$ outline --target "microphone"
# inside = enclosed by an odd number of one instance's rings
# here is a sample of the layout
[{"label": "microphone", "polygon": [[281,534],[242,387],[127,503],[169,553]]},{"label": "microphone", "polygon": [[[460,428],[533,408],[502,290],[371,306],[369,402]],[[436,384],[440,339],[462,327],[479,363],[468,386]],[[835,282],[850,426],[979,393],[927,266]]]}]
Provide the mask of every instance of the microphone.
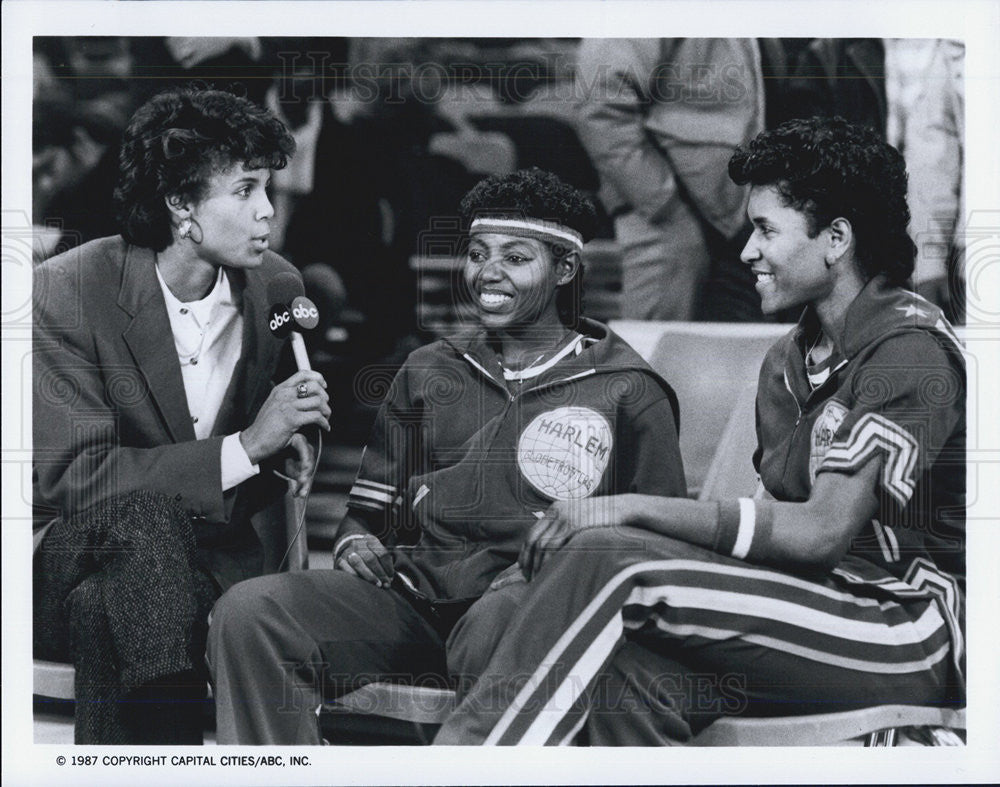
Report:
[{"label": "microphone", "polygon": [[[318,325],[319,313],[316,307],[304,294],[304,284],[298,276],[287,271],[278,274],[268,283],[267,294],[270,303],[269,328],[275,337],[281,339],[289,336],[298,371],[312,370],[302,336],[298,329],[309,330]],[[306,506],[302,500],[285,497],[286,522],[295,526],[288,532],[288,546],[279,564],[279,568],[290,558],[290,564],[308,568],[308,553],[304,538],[299,537],[304,533]],[[316,435],[316,458],[311,472],[313,479],[318,468],[322,445],[322,434],[318,427],[310,427],[307,431]],[[291,480],[276,469],[274,473],[280,477]]]},{"label": "microphone", "polygon": [[297,367],[300,370],[312,370],[300,330],[311,330],[319,323],[319,313],[312,301],[305,297],[303,282],[291,272],[282,272],[274,277],[268,284],[268,299],[271,303],[269,319],[269,328],[275,337],[281,339],[289,336]]}]

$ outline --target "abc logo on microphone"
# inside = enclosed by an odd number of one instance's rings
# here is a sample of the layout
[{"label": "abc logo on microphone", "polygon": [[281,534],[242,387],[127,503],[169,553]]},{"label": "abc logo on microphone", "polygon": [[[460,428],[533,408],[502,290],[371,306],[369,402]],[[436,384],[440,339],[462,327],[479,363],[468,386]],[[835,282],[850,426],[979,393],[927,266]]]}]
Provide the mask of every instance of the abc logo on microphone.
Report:
[{"label": "abc logo on microphone", "polygon": [[271,306],[268,325],[273,335],[277,338],[282,339],[288,336],[291,331],[308,331],[313,329],[319,324],[319,314],[318,310],[311,300],[303,296],[298,296],[292,300],[290,306],[283,303],[277,303]]},{"label": "abc logo on microphone", "polygon": [[286,338],[293,328],[292,318],[290,310],[286,305],[280,303],[272,305],[270,312],[269,327],[273,335],[277,338]]},{"label": "abc logo on microphone", "polygon": [[298,296],[291,303],[291,316],[299,330],[310,330],[316,327],[319,321],[319,313],[316,307],[309,299],[304,296]]}]

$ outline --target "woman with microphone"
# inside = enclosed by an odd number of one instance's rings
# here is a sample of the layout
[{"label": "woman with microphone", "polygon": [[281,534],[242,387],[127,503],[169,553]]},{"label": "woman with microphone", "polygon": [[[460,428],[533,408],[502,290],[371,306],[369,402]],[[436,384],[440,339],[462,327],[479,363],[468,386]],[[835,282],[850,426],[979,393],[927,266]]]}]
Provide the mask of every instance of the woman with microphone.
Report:
[{"label": "woman with microphone", "polygon": [[122,235],[95,240],[39,265],[34,278],[33,428],[35,512],[49,522],[37,536],[34,569],[34,656],[73,663],[76,668],[76,743],[201,743],[201,704],[206,686],[203,654],[208,611],[217,596],[235,582],[264,572],[264,542],[276,524],[263,512],[286,488],[273,471],[282,460],[295,494],[306,495],[314,453],[298,431],[312,424],[328,430],[330,411],[323,376],[306,369],[271,387],[284,341],[268,329],[275,280],[299,279],[293,267],[268,249],[269,224],[274,212],[266,192],[270,170],[285,167],[295,142],[278,119],[247,100],[218,90],[175,90],[156,95],[136,112],[125,131],[115,198]]}]

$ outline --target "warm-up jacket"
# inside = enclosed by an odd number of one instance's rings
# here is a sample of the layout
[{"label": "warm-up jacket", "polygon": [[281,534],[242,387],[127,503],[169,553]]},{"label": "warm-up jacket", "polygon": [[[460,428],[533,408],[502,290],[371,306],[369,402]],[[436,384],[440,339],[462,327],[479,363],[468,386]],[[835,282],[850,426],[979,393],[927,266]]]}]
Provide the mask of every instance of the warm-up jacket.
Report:
[{"label": "warm-up jacket", "polygon": [[778,500],[799,501],[807,499],[818,472],[854,473],[875,456],[882,462],[878,516],[854,539],[848,555],[882,567],[910,584],[940,583],[944,594],[965,586],[965,367],[960,343],[938,308],[913,293],[887,284],[881,276],[870,282],[849,307],[839,344],[844,355],[823,385],[811,392],[805,369],[805,349],[817,329],[814,314],[808,309],[799,325],[768,352],[761,370],[757,403],[758,448],[754,458],[764,486]]},{"label": "warm-up jacket", "polygon": [[566,358],[537,377],[508,390],[498,358],[481,333],[465,338],[438,341],[412,353],[397,375],[377,417],[349,503],[350,512],[365,518],[374,534],[393,545],[395,567],[431,599],[465,599],[480,596],[499,572],[514,563],[528,529],[553,501],[631,492],[684,497],[686,490],[678,442],[678,405],[672,389],[620,338],[601,324],[588,321],[580,330],[586,336],[583,352]]}]

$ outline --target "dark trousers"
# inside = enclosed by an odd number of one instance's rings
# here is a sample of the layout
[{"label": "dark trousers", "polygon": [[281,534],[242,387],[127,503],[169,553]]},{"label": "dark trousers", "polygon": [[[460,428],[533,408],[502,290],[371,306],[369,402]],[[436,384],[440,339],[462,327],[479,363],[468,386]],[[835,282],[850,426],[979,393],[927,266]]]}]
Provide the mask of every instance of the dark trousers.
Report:
[{"label": "dark trousers", "polygon": [[952,632],[958,624],[930,587],[922,590],[873,571],[866,581],[861,560],[844,559],[844,573],[799,576],[742,562],[671,538],[623,527],[582,530],[552,555],[503,616],[492,615],[493,636],[458,668],[466,676],[479,676],[438,733],[434,744],[564,744],[575,740],[586,723],[590,743],[639,745],[681,743],[721,715],[780,716],[844,711],[880,705],[912,704],[950,706],[960,702]]},{"label": "dark trousers", "polygon": [[206,698],[206,671],[203,658],[208,615],[218,591],[209,575],[200,567],[190,520],[185,511],[165,496],[138,491],[53,524],[34,557],[34,657],[73,663],[76,671],[75,743],[82,744],[198,744],[202,742],[202,712]]},{"label": "dark trousers", "polygon": [[386,681],[441,688],[465,680],[461,665],[486,659],[479,650],[493,648],[493,621],[505,614],[519,592],[516,584],[491,590],[474,602],[467,600],[428,605],[405,590],[400,581],[385,590],[339,570],[313,570],[254,578],[231,587],[213,609],[207,654],[215,688],[218,744],[271,745],[320,744],[318,709],[326,702],[373,681]]}]

